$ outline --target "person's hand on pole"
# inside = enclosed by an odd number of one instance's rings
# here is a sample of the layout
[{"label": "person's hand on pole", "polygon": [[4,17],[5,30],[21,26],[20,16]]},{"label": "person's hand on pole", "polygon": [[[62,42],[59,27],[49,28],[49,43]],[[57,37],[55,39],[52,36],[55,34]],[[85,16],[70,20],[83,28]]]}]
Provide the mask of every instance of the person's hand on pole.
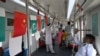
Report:
[{"label": "person's hand on pole", "polygon": [[54,18],[50,26],[51,27],[53,25],[55,17]]}]

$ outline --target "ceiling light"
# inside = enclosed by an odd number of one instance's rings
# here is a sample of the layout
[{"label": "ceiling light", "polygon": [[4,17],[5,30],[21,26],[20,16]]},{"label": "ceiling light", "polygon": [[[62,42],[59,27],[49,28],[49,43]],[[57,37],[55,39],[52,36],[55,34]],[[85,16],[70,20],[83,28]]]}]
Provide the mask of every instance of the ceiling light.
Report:
[{"label": "ceiling light", "polygon": [[67,19],[69,19],[74,6],[75,0],[69,0],[68,9]]},{"label": "ceiling light", "polygon": [[[25,3],[20,0],[13,0],[14,2],[23,6],[26,7]],[[33,11],[36,12],[37,12],[37,9],[36,9],[29,5],[29,7],[28,8]],[[40,12],[40,14],[44,16],[44,13]]]}]

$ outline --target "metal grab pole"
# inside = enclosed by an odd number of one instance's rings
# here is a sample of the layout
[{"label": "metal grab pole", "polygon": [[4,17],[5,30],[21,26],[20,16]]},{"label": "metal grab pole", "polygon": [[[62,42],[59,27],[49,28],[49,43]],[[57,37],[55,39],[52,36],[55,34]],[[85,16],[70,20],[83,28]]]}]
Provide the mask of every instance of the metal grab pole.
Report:
[{"label": "metal grab pole", "polygon": [[[72,55],[70,56],[74,56],[75,52],[74,50],[75,46],[73,44]],[[74,22],[73,31],[74,32],[75,28],[75,21],[76,23],[75,18],[76,18],[74,14],[74,20],[73,24]],[[72,35],[74,36],[75,34],[75,33]],[[76,11],[76,9],[73,10]]]},{"label": "metal grab pole", "polygon": [[[81,20],[82,18],[79,19],[80,26],[80,30],[82,30],[82,27],[81,23],[82,21]],[[80,31],[80,41],[83,41],[81,40],[82,38],[82,31]]]},{"label": "metal grab pole", "polygon": [[30,21],[28,20],[30,20],[29,15],[28,2],[28,0],[24,0],[26,1],[26,8],[27,20],[27,39],[28,51],[28,56],[30,56],[31,52],[30,54],[30,46],[29,35],[30,35],[29,32],[30,34],[29,28],[30,26],[29,25]]}]

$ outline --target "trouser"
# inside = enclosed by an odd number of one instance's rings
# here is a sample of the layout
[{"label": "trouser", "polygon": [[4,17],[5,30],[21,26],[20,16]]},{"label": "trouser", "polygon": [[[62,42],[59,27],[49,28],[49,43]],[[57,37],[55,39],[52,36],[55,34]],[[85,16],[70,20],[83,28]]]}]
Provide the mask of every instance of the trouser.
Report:
[{"label": "trouser", "polygon": [[4,52],[0,53],[0,56],[3,56],[4,53],[2,53]]},{"label": "trouser", "polygon": [[71,39],[71,35],[70,35],[66,37],[66,41],[65,41],[67,48],[69,43],[70,43]]},{"label": "trouser", "polygon": [[65,44],[66,42],[66,47],[68,47],[68,45],[69,41],[67,39],[66,41]]},{"label": "trouser", "polygon": [[62,48],[65,48],[66,47],[65,40],[62,40],[60,45],[61,45]]},{"label": "trouser", "polygon": [[51,53],[55,53],[55,51],[53,49],[53,45],[51,44],[47,44],[46,47],[47,52],[50,51]]},{"label": "trouser", "polygon": [[66,46],[67,48],[70,42],[69,38],[68,40],[67,38],[65,42]]}]

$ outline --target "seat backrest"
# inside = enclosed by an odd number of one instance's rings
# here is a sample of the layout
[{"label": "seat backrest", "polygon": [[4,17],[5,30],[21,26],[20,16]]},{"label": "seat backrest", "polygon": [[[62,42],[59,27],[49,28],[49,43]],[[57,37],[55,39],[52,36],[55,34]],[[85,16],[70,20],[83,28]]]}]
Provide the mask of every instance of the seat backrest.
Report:
[{"label": "seat backrest", "polygon": [[0,47],[0,53],[3,53],[4,51],[2,47]]}]

